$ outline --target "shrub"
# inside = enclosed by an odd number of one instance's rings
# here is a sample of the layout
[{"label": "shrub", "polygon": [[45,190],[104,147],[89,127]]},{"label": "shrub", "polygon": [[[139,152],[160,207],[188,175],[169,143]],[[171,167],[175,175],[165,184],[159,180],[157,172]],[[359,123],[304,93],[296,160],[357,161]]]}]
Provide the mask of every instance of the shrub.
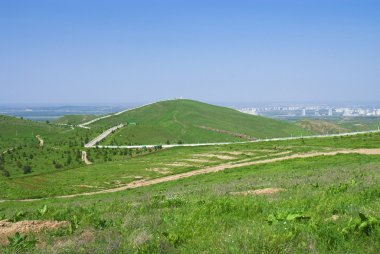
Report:
[{"label": "shrub", "polygon": [[5,177],[10,177],[10,175],[9,171],[5,170],[3,170],[2,175]]},{"label": "shrub", "polygon": [[22,169],[24,174],[28,174],[32,172],[32,169],[30,165],[26,165],[22,167],[24,168]]}]

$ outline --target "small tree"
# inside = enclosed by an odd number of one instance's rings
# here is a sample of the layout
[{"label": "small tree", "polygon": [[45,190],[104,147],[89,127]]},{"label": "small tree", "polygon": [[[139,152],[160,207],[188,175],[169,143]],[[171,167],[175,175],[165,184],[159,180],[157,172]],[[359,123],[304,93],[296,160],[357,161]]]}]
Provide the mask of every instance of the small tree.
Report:
[{"label": "small tree", "polygon": [[32,169],[30,165],[24,165],[23,168],[23,172],[24,174],[28,174],[32,172]]},{"label": "small tree", "polygon": [[9,171],[8,171],[4,169],[2,173],[3,176],[6,177],[10,177],[10,175]]}]

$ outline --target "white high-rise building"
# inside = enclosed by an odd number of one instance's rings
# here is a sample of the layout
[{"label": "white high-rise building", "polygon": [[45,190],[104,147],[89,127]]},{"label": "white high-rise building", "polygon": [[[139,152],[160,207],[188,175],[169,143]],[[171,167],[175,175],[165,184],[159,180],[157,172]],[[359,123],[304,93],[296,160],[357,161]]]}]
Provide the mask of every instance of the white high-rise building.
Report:
[{"label": "white high-rise building", "polygon": [[328,116],[332,116],[333,114],[333,112],[332,108],[329,108],[328,112]]},{"label": "white high-rise building", "polygon": [[306,116],[306,109],[302,109],[302,116]]}]

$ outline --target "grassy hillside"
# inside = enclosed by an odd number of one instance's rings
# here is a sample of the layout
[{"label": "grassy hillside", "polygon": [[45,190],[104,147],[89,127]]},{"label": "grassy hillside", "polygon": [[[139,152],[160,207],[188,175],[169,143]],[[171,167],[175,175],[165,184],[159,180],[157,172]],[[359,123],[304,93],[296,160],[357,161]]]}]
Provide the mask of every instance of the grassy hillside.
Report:
[{"label": "grassy hillside", "polygon": [[[308,158],[298,156],[307,154],[328,153],[350,149],[380,147],[380,132],[353,136],[305,139],[199,147],[179,147],[171,149],[86,149],[92,165],[82,163],[79,152],[84,149],[83,144],[102,129],[122,121],[135,122],[137,127],[153,122],[163,117],[168,126],[175,131],[179,123],[185,131],[175,135],[185,134],[200,124],[213,129],[219,128],[202,115],[209,115],[213,110],[216,123],[232,129],[240,126],[223,122],[219,107],[188,101],[173,101],[167,105],[151,105],[146,108],[154,108],[156,115],[143,108],[137,113],[133,111],[101,121],[90,130],[65,126],[57,126],[9,117],[0,118],[1,151],[0,158],[0,220],[36,224],[27,220],[47,220],[68,221],[68,226],[51,230],[24,234],[20,236],[0,234],[0,253],[251,253],[380,253],[380,221],[380,154],[318,154]],[[247,122],[259,125],[265,123],[286,125],[282,122],[254,117],[247,121],[246,115],[229,109],[221,108],[224,114],[242,124],[240,131],[249,130]],[[158,181],[166,177],[173,180],[127,190],[122,187],[152,181]],[[206,174],[190,175],[211,168],[225,170]],[[46,198],[32,202],[10,201],[25,198]],[[70,194],[87,194],[81,197],[53,198]],[[224,137],[230,137],[231,133],[223,133],[200,128]],[[261,195],[264,188],[271,188],[279,191]],[[25,173],[22,168],[31,165],[32,172]],[[177,174],[186,174],[186,178],[174,180]],[[40,147],[36,134],[44,140],[44,145]],[[187,113],[188,103],[192,105],[192,111]],[[136,121],[137,117],[144,119],[143,123]],[[115,187],[118,192],[110,193]],[[9,244],[7,236],[13,239]],[[95,195],[91,192],[103,192]]]},{"label": "grassy hillside", "polygon": [[[73,128],[66,126],[59,126],[42,122],[38,122],[0,115],[0,178],[11,179],[28,175],[37,175],[43,173],[75,168],[82,165],[80,150],[83,148],[84,143],[88,142],[91,136],[95,135],[92,130],[88,130],[80,128]],[[102,162],[110,160],[114,157],[118,157],[120,154],[107,153],[107,151],[100,151],[92,153],[98,157],[94,160]],[[41,147],[41,144],[37,136],[44,141]]]},{"label": "grassy hillside", "polygon": [[334,133],[353,132],[360,131],[377,130],[380,125],[380,118],[376,117],[345,117],[341,118],[319,119],[307,119],[295,120],[296,125],[315,133],[324,134],[330,133],[330,134]]},{"label": "grassy hillside", "polygon": [[44,122],[36,122],[29,120],[22,119],[8,116],[0,115],[0,151],[8,148],[22,144],[28,143],[33,143],[38,144],[38,141],[35,136],[37,135],[46,136],[56,136],[61,133],[64,133],[68,128],[64,127],[60,127],[47,124]]},{"label": "grassy hillside", "polygon": [[[5,187],[0,192],[0,199],[14,199],[46,197],[96,191],[118,187],[137,180],[147,180],[163,176],[187,172],[211,166],[221,165],[227,163],[236,163],[242,161],[249,162],[295,154],[325,151],[330,151],[335,149],[356,148],[380,148],[380,134],[371,134],[336,138],[310,139],[228,145],[222,146],[190,147],[181,147],[156,151],[143,156],[131,156],[131,151],[115,149],[88,149],[89,160],[94,162],[93,166],[80,164],[75,154],[76,148],[63,148],[59,150],[38,149],[33,151],[35,157],[30,161],[34,166],[35,172],[30,174],[12,173],[11,177],[0,177],[0,185]],[[5,155],[6,167],[14,166],[17,172],[16,163],[10,158],[17,158],[21,151]],[[54,158],[65,167],[57,171],[52,163]],[[65,165],[69,156],[73,157],[70,165]],[[43,160],[41,164],[38,159]],[[40,163],[40,168],[36,167]],[[145,151],[137,151],[141,153]]]},{"label": "grassy hillside", "polygon": [[331,121],[324,120],[320,120],[304,119],[306,120],[301,120],[297,122],[297,125],[303,128],[313,132],[316,133],[323,134],[342,133],[349,132],[349,130],[340,126],[336,123]]},{"label": "grassy hillside", "polygon": [[310,134],[310,132],[294,125],[294,124],[262,117],[245,114],[232,109],[189,100],[173,100],[171,101],[164,101],[126,112],[117,116],[110,117],[91,124],[90,127],[96,129],[105,129],[121,123],[128,125],[117,132],[104,143],[109,144],[151,144],[176,143],[180,142],[189,143],[207,142],[238,141],[269,137],[284,137],[293,135]]},{"label": "grassy hillside", "polygon": [[93,115],[66,115],[64,116],[59,118],[55,120],[54,121],[55,124],[63,124],[74,125],[78,125],[89,121],[94,119],[98,117],[99,116]]},{"label": "grassy hillside", "polygon": [[[342,155],[294,159],[286,161],[237,168],[215,173],[195,176],[180,180],[120,192],[66,199],[50,199],[32,202],[9,202],[1,203],[0,216],[13,221],[28,220],[48,220],[69,221],[70,226],[50,232],[43,232],[36,235],[38,243],[34,248],[32,243],[21,248],[21,252],[34,253],[88,253],[201,253],[205,252],[224,253],[378,253],[380,249],[380,173],[380,155]],[[301,149],[297,152],[340,147],[378,147],[380,139],[378,134],[351,137],[302,140],[216,147],[190,148],[181,148],[169,150],[136,159],[148,167],[152,163],[175,161],[188,158],[189,153],[220,153],[234,155],[238,150],[250,157],[257,152],[283,151],[283,149]],[[277,193],[258,195],[251,193],[265,188],[273,188],[282,189]],[[144,167],[126,166],[124,171],[136,170],[130,174],[140,174]],[[14,254],[15,246],[4,246],[0,251]],[[92,170],[98,171],[105,167],[100,167]],[[46,212],[43,208],[46,204]]]}]

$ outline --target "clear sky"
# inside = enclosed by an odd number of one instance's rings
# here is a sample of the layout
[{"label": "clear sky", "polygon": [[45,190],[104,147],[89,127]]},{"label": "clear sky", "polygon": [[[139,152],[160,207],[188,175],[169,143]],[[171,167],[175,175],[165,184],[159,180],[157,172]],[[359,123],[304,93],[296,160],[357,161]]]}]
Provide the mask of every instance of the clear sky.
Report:
[{"label": "clear sky", "polygon": [[183,97],[206,101],[257,102],[380,102],[380,1],[353,0],[229,0],[186,0],[122,0],[118,1],[108,0],[45,0],[1,0],[0,5],[0,103],[66,103],[75,104],[147,102],[166,98]]}]

